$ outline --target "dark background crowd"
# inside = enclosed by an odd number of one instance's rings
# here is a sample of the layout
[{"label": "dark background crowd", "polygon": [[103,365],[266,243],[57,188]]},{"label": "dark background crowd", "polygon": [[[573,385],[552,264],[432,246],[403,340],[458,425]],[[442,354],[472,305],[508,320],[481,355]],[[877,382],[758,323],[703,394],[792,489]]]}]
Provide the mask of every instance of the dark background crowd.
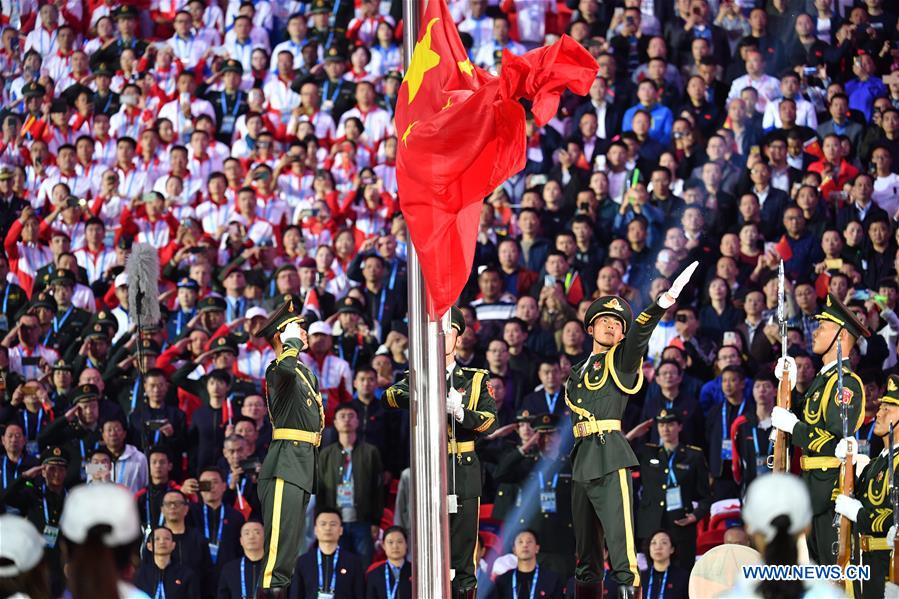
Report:
[{"label": "dark background crowd", "polygon": [[[402,73],[400,1],[3,0],[0,17],[0,237],[0,422],[3,446],[0,509],[23,513],[43,532],[55,561],[55,587],[65,586],[55,539],[66,488],[110,480],[133,491],[148,541],[136,581],[152,596],[162,584],[169,597],[239,597],[262,564],[261,512],[254,479],[272,436],[262,386],[273,351],[254,333],[270,312],[290,298],[307,314],[310,344],[300,358],[318,375],[327,420],[308,544],[336,544],[357,557],[338,596],[380,598],[368,565],[406,555],[409,521],[409,414],[385,411],[380,396],[408,368],[407,233],[397,193],[393,115]],[[456,0],[448,3],[473,63],[496,73],[504,50],[519,54],[568,34],[595,56],[600,72],[586,97],[563,96],[556,116],[543,128],[528,120],[527,166],[484,200],[472,277],[459,302],[468,324],[455,349],[461,366],[487,369],[498,410],[498,432],[478,444],[485,480],[481,514],[481,594],[490,593],[492,577],[551,552],[550,565],[564,582],[574,572],[573,537],[562,494],[551,506],[539,496],[571,483],[538,479],[540,459],[562,460],[573,439],[562,384],[593,347],[581,323],[592,298],[619,294],[637,311],[656,299],[683,265],[699,259],[700,272],[654,332],[643,367],[646,382],[629,404],[624,423],[642,464],[634,471],[636,533],[648,568],[672,573],[668,596],[685,591],[686,575],[697,554],[725,541],[745,542],[734,502],[766,467],[780,333],[776,319],[778,263],[785,261],[789,352],[797,361],[800,393],[822,365],[810,350],[817,309],[828,292],[843,300],[874,333],[849,356],[866,385],[866,418],[858,436],[863,451],[880,452],[871,424],[887,374],[896,371],[899,333],[899,36],[895,8],[882,0],[566,0]],[[134,242],[159,249],[161,321],[136,324],[124,267]],[[690,446],[689,460],[661,473],[659,450]],[[327,589],[313,557],[298,562],[297,576]],[[351,506],[336,495],[349,475],[357,488]],[[669,485],[681,486],[683,505],[666,504]],[[659,582],[646,575],[643,587],[657,597]]]}]

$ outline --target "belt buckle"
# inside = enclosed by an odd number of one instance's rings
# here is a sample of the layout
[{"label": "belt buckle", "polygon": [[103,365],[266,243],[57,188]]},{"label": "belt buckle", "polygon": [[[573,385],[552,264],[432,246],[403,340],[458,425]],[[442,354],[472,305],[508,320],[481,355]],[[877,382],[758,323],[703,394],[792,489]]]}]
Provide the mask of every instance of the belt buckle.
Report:
[{"label": "belt buckle", "polygon": [[585,437],[588,433],[586,424],[585,420],[580,422],[576,423],[575,427],[578,433],[576,436],[581,437]]}]

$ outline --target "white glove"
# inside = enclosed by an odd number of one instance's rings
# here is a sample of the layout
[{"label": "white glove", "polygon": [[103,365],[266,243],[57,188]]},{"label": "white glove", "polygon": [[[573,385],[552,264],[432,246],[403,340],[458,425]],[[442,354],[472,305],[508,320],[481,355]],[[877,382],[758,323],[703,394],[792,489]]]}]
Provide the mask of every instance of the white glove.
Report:
[{"label": "white glove", "polygon": [[899,599],[899,585],[894,584],[890,582],[886,582],[885,586],[884,599]]},{"label": "white glove", "polygon": [[856,477],[860,477],[862,473],[866,466],[870,463],[871,459],[868,455],[862,454],[855,454],[854,459],[855,473]]},{"label": "white glove", "polygon": [[854,456],[858,454],[858,443],[856,439],[852,437],[847,437],[840,440],[836,446],[834,455],[842,461],[846,459],[848,446],[851,446],[851,452]]},{"label": "white glove", "polygon": [[778,359],[775,368],[775,375],[778,380],[782,380],[783,376],[784,368],[786,364],[786,370],[789,376],[791,385],[791,391],[795,388],[797,381],[797,366],[794,358],[789,356],[785,358],[782,357]]},{"label": "white glove", "polygon": [[794,426],[798,423],[798,418],[790,411],[778,406],[775,406],[771,415],[771,423],[773,427],[789,434],[792,434]]},{"label": "white glove", "polygon": [[447,414],[453,415],[457,422],[461,422],[464,417],[463,400],[463,396],[457,389],[450,389],[447,396],[446,407]]},{"label": "white glove", "polygon": [[665,309],[669,308],[675,303],[683,289],[689,282],[692,275],[697,268],[699,263],[698,261],[694,261],[676,278],[669,289],[660,295],[657,302],[659,306]]},{"label": "white glove", "polygon": [[886,537],[886,541],[889,546],[893,545],[897,533],[897,529],[896,525],[892,525],[888,531]]},{"label": "white glove", "polygon": [[862,508],[861,502],[854,498],[841,494],[837,496],[835,503],[835,512],[847,518],[853,522],[856,522],[858,513]]},{"label": "white glove", "polygon": [[280,340],[283,343],[291,339],[300,340],[300,332],[301,328],[298,322],[293,322],[286,325],[284,329],[279,335]]}]

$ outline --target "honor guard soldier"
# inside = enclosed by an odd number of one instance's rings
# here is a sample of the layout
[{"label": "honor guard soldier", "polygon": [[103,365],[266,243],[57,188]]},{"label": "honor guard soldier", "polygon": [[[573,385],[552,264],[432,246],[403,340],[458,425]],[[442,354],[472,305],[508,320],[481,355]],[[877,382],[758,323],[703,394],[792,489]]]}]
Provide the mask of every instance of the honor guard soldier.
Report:
[{"label": "honor guard soldier", "polygon": [[273,424],[273,438],[259,474],[258,484],[265,525],[265,557],[259,597],[285,598],[303,536],[304,514],[311,495],[315,490],[318,453],[324,422],[323,406],[316,377],[297,357],[308,344],[306,333],[301,327],[303,320],[293,302],[288,301],[275,311],[254,335],[268,340],[277,357],[268,367],[265,375],[268,409]]},{"label": "honor guard soldier", "polygon": [[[858,546],[854,549],[853,562],[870,566],[870,578],[861,585],[856,581],[853,597],[867,599],[880,599],[884,597],[885,583],[889,576],[890,558],[893,545],[887,541],[887,534],[893,522],[893,506],[890,493],[898,481],[896,473],[899,468],[899,426],[891,429],[893,425],[899,424],[899,376],[890,374],[887,385],[887,392],[881,399],[874,426],[875,435],[881,438],[886,448],[872,459],[858,452],[858,442],[855,438],[841,439],[834,452],[837,458],[843,460],[846,456],[847,444],[852,443],[852,452],[855,456],[855,471],[858,475],[855,484],[855,498],[841,494],[836,497],[835,512],[853,521],[853,534],[858,536]],[[890,442],[888,437],[893,434],[893,455],[890,457]],[[893,480],[890,480],[890,458],[893,462]]]},{"label": "honor guard soldier", "polygon": [[[462,311],[453,305],[451,309],[451,327],[445,338],[448,395],[446,405],[447,413],[451,419],[447,426],[449,437],[449,453],[448,474],[451,494],[448,502],[450,513],[451,561],[453,597],[459,599],[472,599],[476,596],[477,582],[474,559],[479,523],[479,509],[482,479],[481,464],[475,449],[475,441],[479,436],[488,434],[495,428],[496,414],[495,403],[488,384],[488,371],[461,367],[455,361],[455,346],[457,338],[466,330]],[[409,407],[409,383],[408,376],[388,389],[384,396],[386,406],[393,409]]]},{"label": "honor guard soldier", "polygon": [[[810,557],[817,564],[828,565],[836,563],[832,547],[837,540],[837,531],[834,527],[834,501],[838,494],[838,481],[841,468],[841,461],[834,457],[834,451],[843,434],[843,424],[841,418],[841,403],[847,403],[848,432],[853,435],[863,422],[865,398],[862,380],[850,369],[849,356],[857,338],[870,336],[869,330],[836,298],[829,293],[823,311],[815,317],[820,324],[813,334],[813,352],[821,357],[824,364],[798,403],[794,401],[793,411],[777,406],[772,409],[771,423],[773,427],[792,435],[792,445],[802,449],[800,465],[811,496],[813,513],[812,529],[807,538]],[[797,369],[795,360],[791,357],[778,359],[775,374],[780,378],[785,367],[789,369],[790,381],[795,386]],[[837,342],[842,344],[843,398],[837,396],[838,367],[837,360]]]},{"label": "honor guard soldier", "polygon": [[696,523],[707,515],[712,502],[709,481],[709,473],[704,454],[700,448],[682,444],[679,439],[682,426],[679,414],[662,409],[655,418],[660,440],[659,444],[647,443],[640,457],[640,467],[642,490],[637,516],[637,538],[649,540],[654,532],[661,528],[668,532],[677,550],[673,561],[689,571],[695,561],[696,543]]},{"label": "honor guard soldier", "polygon": [[631,308],[624,299],[617,296],[604,296],[594,301],[587,310],[584,323],[593,340],[592,353],[587,359],[573,366],[565,388],[566,403],[571,411],[574,425],[572,512],[576,541],[575,599],[597,599],[602,596],[603,564],[603,541],[608,546],[612,577],[618,585],[619,597],[635,598],[639,581],[632,513],[632,484],[629,469],[639,464],[621,429],[621,421],[629,398],[639,391],[643,383],[642,360],[652,333],[665,311],[673,305],[698,265],[695,261],[680,274],[669,289],[633,320]]}]

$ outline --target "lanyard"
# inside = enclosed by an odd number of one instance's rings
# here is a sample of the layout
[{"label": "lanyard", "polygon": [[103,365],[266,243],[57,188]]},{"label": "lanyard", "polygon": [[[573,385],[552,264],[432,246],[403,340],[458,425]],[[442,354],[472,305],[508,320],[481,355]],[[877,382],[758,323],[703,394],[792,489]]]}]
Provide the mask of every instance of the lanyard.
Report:
[{"label": "lanyard", "polygon": [[378,317],[377,322],[382,324],[383,328],[383,317],[384,309],[386,301],[386,293],[387,289],[385,286],[381,291],[379,301]]},{"label": "lanyard", "polygon": [[343,483],[349,483],[352,479],[352,473],[353,469],[351,453],[344,453],[345,457],[344,462],[342,479]]},{"label": "lanyard", "polygon": [[[215,545],[220,545],[223,533],[224,515],[224,504],[221,504],[219,511],[219,518],[217,534]],[[207,540],[211,541],[210,534],[210,530],[208,516],[208,506],[204,504],[203,508],[204,526],[204,534]]]},{"label": "lanyard", "polygon": [[69,308],[60,320],[58,315],[53,317],[51,329],[46,335],[43,341],[43,345],[47,345],[52,334],[58,334],[68,318],[71,314],[74,308],[74,305],[69,307]]},{"label": "lanyard", "polygon": [[[149,526],[152,519],[151,509],[150,494],[150,489],[148,485],[146,496],[146,521]],[[158,520],[159,521],[158,526],[162,526],[164,522],[164,518],[161,509]]]},{"label": "lanyard", "polygon": [[135,380],[132,387],[131,411],[133,412],[136,408],[140,386],[141,380],[141,375],[138,375]]},{"label": "lanyard", "polygon": [[[539,565],[535,568],[533,580],[532,579],[529,595],[529,599],[534,599],[535,595],[537,582],[539,575]],[[517,574],[518,570],[517,569],[513,571],[512,580],[512,597],[516,599],[518,598],[517,587]]]},{"label": "lanyard", "polygon": [[[760,450],[757,433],[758,428],[754,427],[752,430],[753,436],[754,449],[757,456],[761,455]],[[769,441],[768,452],[769,453],[765,455],[770,455],[772,449],[773,441]],[[869,438],[870,440],[870,433]]]},{"label": "lanyard", "polygon": [[[39,432],[40,432],[42,420],[44,414],[44,410],[42,407],[38,413],[37,420],[35,431],[35,440]],[[29,412],[26,410],[24,410],[23,418],[26,437],[27,439],[30,433],[29,420]]]},{"label": "lanyard", "polygon": [[394,259],[389,280],[388,287],[390,290],[394,290],[396,279],[398,267],[398,259],[394,257]]},{"label": "lanyard", "polygon": [[548,392],[545,392],[546,403],[548,409],[548,413],[553,414],[555,410],[560,393],[559,391],[555,391],[557,392],[551,396]]},{"label": "lanyard", "polygon": [[[5,454],[3,458],[2,473],[2,487],[0,487],[5,489],[7,486],[7,465],[10,461]],[[14,478],[17,475],[19,466],[21,464],[22,458],[20,457],[15,463],[15,465],[12,470]]]},{"label": "lanyard", "polygon": [[[351,369],[355,369],[356,362],[358,358],[360,350],[360,345],[358,339],[354,349],[352,360],[350,363]],[[345,355],[343,345],[341,342],[338,342],[337,347],[339,355],[341,359],[345,360]]]},{"label": "lanyard", "polygon": [[[544,473],[541,471],[539,471],[538,474],[540,485],[541,490],[547,488],[544,477]],[[558,471],[554,476],[552,481],[551,490],[555,491],[557,484],[559,475]]]},{"label": "lanyard", "polygon": [[246,298],[241,297],[236,301],[236,306],[230,301],[227,302],[226,318],[228,322],[235,320],[244,312],[244,306],[246,302]]},{"label": "lanyard", "polygon": [[[873,421],[866,436],[868,444],[872,443],[871,442],[872,437],[873,433],[874,427]],[[859,433],[857,430],[855,433],[855,438],[859,440]]]},{"label": "lanyard", "polygon": [[[241,93],[239,90],[236,94],[236,97],[234,107],[232,111],[231,117],[236,119],[240,105],[241,97]],[[226,94],[222,90],[220,98],[220,104],[222,109],[222,113],[223,117],[227,115],[228,110],[227,109]]]},{"label": "lanyard", "polygon": [[336,585],[336,574],[340,548],[338,546],[334,554],[332,565],[332,575],[329,587],[322,587],[323,574],[322,567],[322,553],[320,549],[317,551],[318,575],[319,591],[326,592],[334,592]]},{"label": "lanyard", "polygon": [[327,101],[332,103],[336,100],[342,88],[343,80],[341,79],[337,84],[335,92],[329,96],[330,84],[331,84],[330,79],[324,83],[323,96]]},{"label": "lanyard", "polygon": [[7,283],[4,293],[4,298],[3,300],[2,311],[5,316],[7,313],[8,301],[10,290],[10,284]]},{"label": "lanyard", "polygon": [[[722,425],[721,427],[722,435],[722,439],[730,439],[730,433],[727,426],[727,419],[726,414],[728,402],[725,399],[722,403],[721,414]],[[740,406],[736,418],[743,414],[746,402],[745,397]]]},{"label": "lanyard", "polygon": [[[185,313],[181,310],[179,310],[176,321],[176,328],[175,337],[180,336],[184,323],[184,315]],[[188,315],[189,318],[192,318],[197,310],[192,310]]]},{"label": "lanyard", "polygon": [[164,572],[161,572],[162,577],[160,579],[157,584],[156,591],[155,591],[153,599],[166,599],[166,595],[164,585]]},{"label": "lanyard", "polygon": [[[667,580],[668,571],[667,568],[662,578],[658,596],[658,599],[664,599],[665,588]],[[652,587],[654,574],[654,567],[650,567],[650,575],[648,591],[649,599],[651,598]]]},{"label": "lanyard", "polygon": [[[395,599],[397,595],[400,579],[401,568],[395,567],[388,562],[385,565],[385,586],[387,599]],[[389,576],[392,571],[395,580],[392,588],[391,588]]]},{"label": "lanyard", "polygon": [[[242,557],[240,563],[240,573],[241,595],[241,599],[248,597],[245,573],[246,557]],[[255,589],[255,580],[253,586]]]},{"label": "lanyard", "polygon": [[46,497],[48,492],[46,484],[43,484],[43,490],[42,497],[44,518],[45,522],[44,522],[46,526],[50,526],[50,522],[49,511]]},{"label": "lanyard", "polygon": [[675,456],[676,456],[675,450],[673,450],[669,458],[668,463],[668,480],[669,486],[674,487],[678,486],[678,482],[675,474],[674,465]]},{"label": "lanyard", "polygon": [[108,93],[106,102],[102,111],[101,112],[106,115],[109,111],[112,99],[112,93]]}]

